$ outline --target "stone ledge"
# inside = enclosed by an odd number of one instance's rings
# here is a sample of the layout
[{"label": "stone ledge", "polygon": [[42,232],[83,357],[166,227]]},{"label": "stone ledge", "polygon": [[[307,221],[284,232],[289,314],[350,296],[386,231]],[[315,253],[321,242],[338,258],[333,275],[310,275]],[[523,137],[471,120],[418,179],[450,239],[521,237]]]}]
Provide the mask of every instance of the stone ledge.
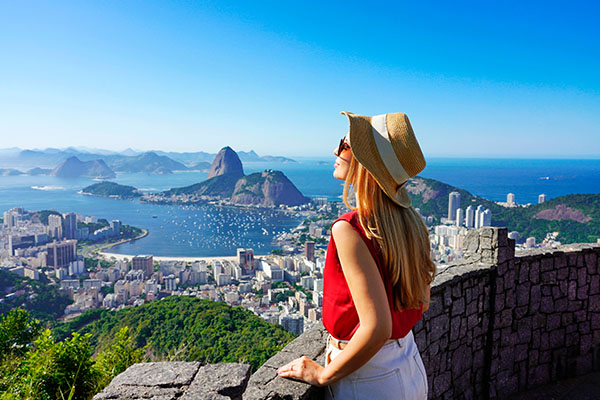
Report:
[{"label": "stone ledge", "polygon": [[250,377],[250,365],[234,363],[200,366],[200,362],[154,362],[134,364],[113,379],[111,383],[101,392],[95,395],[93,400],[100,400],[153,399],[157,400],[192,399],[221,399],[225,400],[240,399]]}]

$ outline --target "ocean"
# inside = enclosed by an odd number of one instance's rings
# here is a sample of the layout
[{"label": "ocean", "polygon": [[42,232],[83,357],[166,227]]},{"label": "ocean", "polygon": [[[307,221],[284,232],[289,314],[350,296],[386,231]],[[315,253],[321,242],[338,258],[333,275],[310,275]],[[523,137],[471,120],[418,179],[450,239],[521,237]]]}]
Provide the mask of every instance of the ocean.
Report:
[{"label": "ocean", "polygon": [[[301,217],[268,210],[257,210],[231,207],[154,205],[140,203],[136,200],[122,200],[81,195],[76,192],[96,181],[86,178],[68,179],[45,176],[1,176],[0,181],[0,212],[20,205],[29,210],[54,209],[60,212],[73,212],[109,219],[119,219],[124,223],[149,230],[149,236],[114,248],[110,251],[122,254],[152,254],[156,256],[186,257],[223,256],[235,255],[237,247],[251,247],[258,254],[267,254],[275,247],[272,241],[275,236],[296,226],[302,221]],[[600,160],[538,159],[486,159],[430,158],[421,176],[438,180],[494,201],[506,201],[506,193],[513,192],[518,203],[536,203],[539,194],[545,193],[548,199],[572,193],[600,193]],[[302,159],[297,163],[244,163],[245,174],[262,171],[267,168],[280,170],[308,197],[326,197],[331,200],[339,200],[343,188],[342,183],[332,177],[334,158],[320,160]],[[200,172],[179,172],[171,175],[120,174],[113,181],[148,191],[158,191],[189,185],[206,179],[207,174]]]}]

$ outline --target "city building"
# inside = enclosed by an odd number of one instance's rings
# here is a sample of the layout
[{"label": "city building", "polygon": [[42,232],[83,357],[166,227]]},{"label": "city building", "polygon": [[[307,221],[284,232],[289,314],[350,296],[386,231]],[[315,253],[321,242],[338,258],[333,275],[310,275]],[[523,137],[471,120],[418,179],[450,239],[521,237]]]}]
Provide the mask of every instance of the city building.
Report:
[{"label": "city building", "polygon": [[484,209],[485,208],[481,205],[478,205],[476,210],[475,211],[475,217],[474,228],[478,229],[479,228],[482,226],[482,216]]},{"label": "city building", "polygon": [[165,290],[169,291],[173,291],[177,290],[177,285],[176,278],[174,274],[172,274],[164,278],[164,282]]},{"label": "city building", "polygon": [[491,219],[492,215],[490,210],[489,209],[485,209],[482,214],[481,216],[480,227],[487,226],[491,226]]},{"label": "city building", "polygon": [[76,250],[77,240],[66,240],[61,242],[53,242],[46,245],[47,253],[47,266],[57,268],[64,268],[68,269],[70,262],[77,260],[77,255]]},{"label": "city building", "polygon": [[536,241],[535,237],[529,237],[526,239],[525,246],[525,247],[530,248],[532,248],[536,246]]},{"label": "city building", "polygon": [[62,239],[63,237],[62,222],[62,216],[54,214],[52,214],[48,216],[48,235],[57,239]]},{"label": "city building", "polygon": [[544,203],[546,199],[546,195],[544,194],[540,194],[538,197],[538,204]]},{"label": "city building", "polygon": [[507,196],[507,204],[510,206],[514,206],[515,204],[515,194],[513,193],[508,193]]},{"label": "city building", "polygon": [[120,220],[114,220],[110,221],[110,227],[112,231],[112,236],[118,236],[120,235],[121,227],[122,224]]},{"label": "city building", "polygon": [[315,250],[315,242],[313,241],[306,241],[305,244],[305,257],[310,261],[314,262],[315,260],[314,254]]},{"label": "city building", "polygon": [[455,220],[456,215],[456,211],[460,206],[460,193],[454,191],[449,194],[448,213],[448,220],[453,221]]},{"label": "city building", "polygon": [[304,332],[304,316],[297,314],[292,314],[288,315],[281,315],[279,318],[279,324],[285,328],[288,331],[298,335]]},{"label": "city building", "polygon": [[77,236],[77,218],[75,213],[70,212],[63,215],[64,219],[64,237],[67,239],[77,239],[76,234]]},{"label": "city building", "polygon": [[35,235],[21,235],[23,236],[15,235],[8,235],[8,251],[10,256],[16,255],[15,250],[19,249],[23,249],[35,246],[36,244],[35,239]]},{"label": "city building", "polygon": [[463,224],[464,216],[464,212],[462,208],[458,208],[456,211],[456,226],[462,226]]},{"label": "city building", "polygon": [[248,273],[254,271],[254,254],[253,249],[247,248],[249,249],[239,248],[237,250],[237,255],[239,266],[243,269]]},{"label": "city building", "polygon": [[154,272],[153,263],[153,255],[138,255],[132,258],[132,270],[140,270],[144,271],[145,277],[150,278]]},{"label": "city building", "polygon": [[474,215],[474,210],[473,206],[470,205],[466,208],[465,213],[465,226],[468,228],[474,228],[474,222],[475,224]]}]

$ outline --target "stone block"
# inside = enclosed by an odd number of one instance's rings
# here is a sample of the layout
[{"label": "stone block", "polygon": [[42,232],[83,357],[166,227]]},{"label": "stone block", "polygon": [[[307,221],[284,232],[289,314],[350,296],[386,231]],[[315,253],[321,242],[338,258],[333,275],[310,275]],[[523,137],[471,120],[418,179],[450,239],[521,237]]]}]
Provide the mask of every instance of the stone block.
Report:
[{"label": "stone block", "polygon": [[592,295],[599,294],[600,292],[600,276],[596,275],[594,275],[590,277],[590,283],[589,294]]},{"label": "stone block", "polygon": [[561,315],[559,314],[551,314],[547,316],[546,323],[546,330],[548,331],[552,331],[560,327],[561,325]]},{"label": "stone block", "polygon": [[559,269],[557,269],[557,278],[559,281],[563,281],[567,279],[569,274],[569,268],[565,266]]},{"label": "stone block", "polygon": [[451,313],[452,317],[463,315],[465,311],[465,302],[464,298],[459,298],[455,300],[452,302]]},{"label": "stone block", "polygon": [[433,378],[433,390],[432,397],[436,398],[440,395],[447,391],[451,386],[452,381],[451,372],[447,371]]},{"label": "stone block", "polygon": [[467,235],[465,239],[464,246],[466,252],[471,253],[477,253],[479,248],[479,235],[477,231],[475,230],[470,230]]},{"label": "stone block", "polygon": [[541,271],[543,272],[552,271],[554,268],[554,259],[551,257],[543,257],[541,261]]},{"label": "stone block", "polygon": [[562,328],[550,332],[549,337],[549,343],[551,347],[551,348],[555,348],[564,347],[565,343],[565,330]]},{"label": "stone block", "polygon": [[577,299],[580,300],[585,300],[588,298],[589,292],[589,285],[583,285],[577,289]]},{"label": "stone block", "polygon": [[577,253],[568,253],[567,256],[567,265],[570,266],[576,266],[577,264]]},{"label": "stone block", "polygon": [[541,287],[538,285],[536,285],[531,288],[530,301],[529,307],[530,313],[536,313],[539,309],[541,301]]},{"label": "stone block", "polygon": [[436,317],[431,320],[431,325],[430,340],[435,341],[439,340],[443,336],[448,335],[449,324],[449,320],[447,315],[442,314]]},{"label": "stone block", "polygon": [[506,247],[502,247],[498,248],[497,253],[497,259],[498,263],[509,262],[513,261],[515,257],[515,252],[514,245],[512,246]]},{"label": "stone block", "polygon": [[556,271],[547,271],[542,273],[541,275],[542,283],[547,284],[554,284],[557,282],[556,277]]},{"label": "stone block", "polygon": [[[241,398],[242,394],[246,388],[250,375],[250,366],[246,364],[232,363],[223,363],[219,364],[209,364],[201,367],[190,385],[180,400],[191,400],[201,398],[210,398],[209,396],[219,395],[226,399]],[[213,397],[216,399],[220,397]]]},{"label": "stone block", "polygon": [[569,303],[567,299],[565,298],[561,298],[557,300],[556,299],[554,308],[555,312],[560,313],[567,311],[572,311],[570,310],[569,309]]},{"label": "stone block", "polygon": [[540,271],[540,265],[539,261],[535,261],[530,263],[529,271],[529,275],[531,283],[535,284],[539,283],[540,279],[539,273]]},{"label": "stone block", "polygon": [[541,300],[540,312],[547,314],[552,313],[554,312],[555,308],[555,303],[552,298],[551,296],[543,296]]},{"label": "stone block", "polygon": [[508,232],[507,228],[497,228],[495,233],[494,238],[497,244],[497,247],[505,247],[509,246],[508,233]]},{"label": "stone block", "polygon": [[516,270],[518,270],[519,282],[521,283],[530,281],[529,280],[529,263],[524,261],[520,261],[522,262],[516,264]]},{"label": "stone block", "polygon": [[589,274],[598,274],[598,258],[595,253],[591,252],[586,254],[585,253],[584,259],[585,257],[585,263]]},{"label": "stone block", "polygon": [[589,305],[588,307],[589,311],[594,312],[600,312],[600,295],[593,295],[589,296]]},{"label": "stone block", "polygon": [[577,298],[577,282],[575,281],[571,281],[570,283],[569,281],[568,294],[568,299],[571,300],[576,300]]},{"label": "stone block", "polygon": [[588,283],[588,277],[589,277],[586,269],[584,268],[578,268],[578,286],[580,287]]},{"label": "stone block", "polygon": [[148,363],[138,363],[131,366],[125,371],[117,376],[112,380],[111,385],[157,386],[168,387],[179,387],[185,385],[190,385],[200,366],[200,362],[150,362]]},{"label": "stone block", "polygon": [[481,249],[480,252],[482,258],[482,262],[487,263],[495,263],[495,260],[493,256],[493,251],[490,249]]}]

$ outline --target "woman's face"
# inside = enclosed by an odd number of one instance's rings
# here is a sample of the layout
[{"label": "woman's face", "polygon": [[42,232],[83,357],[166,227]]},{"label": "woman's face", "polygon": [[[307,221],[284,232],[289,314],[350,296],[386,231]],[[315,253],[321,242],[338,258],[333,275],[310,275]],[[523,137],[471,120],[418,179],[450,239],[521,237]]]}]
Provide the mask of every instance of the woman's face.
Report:
[{"label": "woman's face", "polygon": [[346,137],[340,142],[340,144],[333,152],[337,157],[335,161],[333,174],[334,178],[345,181],[346,177],[348,173],[350,162],[353,156],[348,143]]}]

